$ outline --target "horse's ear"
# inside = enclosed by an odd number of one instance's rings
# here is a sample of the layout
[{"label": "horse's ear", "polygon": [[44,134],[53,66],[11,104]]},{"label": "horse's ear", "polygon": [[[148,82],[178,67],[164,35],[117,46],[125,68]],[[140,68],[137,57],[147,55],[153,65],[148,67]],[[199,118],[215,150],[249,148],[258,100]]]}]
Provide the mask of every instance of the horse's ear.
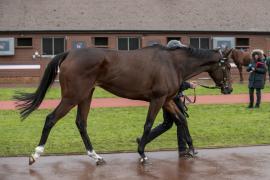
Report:
[{"label": "horse's ear", "polygon": [[233,49],[232,47],[230,50],[229,50],[225,53],[225,57],[229,57],[229,56],[231,53]]},{"label": "horse's ear", "polygon": [[214,51],[219,52],[221,48],[219,47],[218,47],[214,49]]}]

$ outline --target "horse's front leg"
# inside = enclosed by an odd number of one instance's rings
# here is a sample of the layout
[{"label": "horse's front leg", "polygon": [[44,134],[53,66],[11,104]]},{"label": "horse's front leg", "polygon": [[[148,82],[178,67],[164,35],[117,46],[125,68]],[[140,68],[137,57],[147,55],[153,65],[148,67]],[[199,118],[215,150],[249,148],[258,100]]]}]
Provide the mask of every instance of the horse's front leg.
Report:
[{"label": "horse's front leg", "polygon": [[159,111],[163,105],[165,101],[166,97],[160,97],[162,98],[158,98],[151,100],[147,116],[146,121],[144,127],[144,131],[138,146],[138,153],[139,153],[141,157],[140,161],[143,163],[145,163],[148,158],[146,157],[144,152],[148,137],[149,134],[153,125],[155,119]]}]

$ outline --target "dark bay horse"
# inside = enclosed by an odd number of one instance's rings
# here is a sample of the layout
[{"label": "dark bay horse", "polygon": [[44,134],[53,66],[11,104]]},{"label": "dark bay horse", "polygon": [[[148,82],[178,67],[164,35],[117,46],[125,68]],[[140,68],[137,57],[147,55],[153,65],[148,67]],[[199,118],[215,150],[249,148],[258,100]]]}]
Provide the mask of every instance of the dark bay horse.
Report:
[{"label": "dark bay horse", "polygon": [[251,53],[240,50],[236,49],[232,49],[231,54],[229,57],[233,60],[237,67],[240,75],[240,82],[243,82],[244,78],[243,77],[243,73],[242,73],[243,71],[242,66],[247,66],[251,63],[252,59],[250,54]]},{"label": "dark bay horse", "polygon": [[74,107],[77,106],[77,111],[76,124],[83,140],[88,155],[96,160],[97,164],[104,162],[102,157],[95,153],[88,135],[86,127],[90,105],[95,86],[99,86],[108,91],[118,96],[131,99],[142,100],[150,102],[148,113],[144,127],[144,131],[138,146],[138,151],[143,163],[147,158],[144,152],[148,137],[155,119],[160,109],[163,108],[176,116],[179,120],[182,117],[173,103],[172,98],[176,95],[181,83],[202,72],[208,72],[224,95],[232,92],[230,73],[230,66],[227,60],[229,52],[223,55],[220,50],[210,50],[196,49],[185,47],[172,50],[158,45],[131,51],[118,51],[114,50],[89,48],[73,50],[58,55],[54,57],[47,67],[37,90],[33,93],[23,93],[14,97],[18,100],[18,107],[21,111],[22,120],[39,107],[48,89],[55,79],[58,73],[58,68],[60,68],[59,78],[61,87],[61,101],[54,111],[47,116],[44,126],[39,144],[35,149],[35,153],[30,156],[29,162],[30,166],[43,152],[46,141],[53,126]]}]

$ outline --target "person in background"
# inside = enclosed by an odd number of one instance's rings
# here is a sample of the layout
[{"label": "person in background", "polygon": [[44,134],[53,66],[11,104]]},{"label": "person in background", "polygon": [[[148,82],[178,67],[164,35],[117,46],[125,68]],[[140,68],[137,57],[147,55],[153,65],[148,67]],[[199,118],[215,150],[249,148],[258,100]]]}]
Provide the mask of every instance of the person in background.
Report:
[{"label": "person in background", "polygon": [[258,49],[252,51],[252,61],[247,68],[247,70],[250,74],[249,75],[249,82],[248,86],[249,90],[249,103],[248,108],[253,108],[254,104],[254,91],[256,88],[256,96],[257,96],[255,108],[259,108],[260,107],[261,99],[261,89],[263,89],[265,84],[266,64],[265,66],[264,60],[263,51]]},{"label": "person in background", "polygon": [[270,56],[267,57],[265,54],[265,62],[267,67],[268,73],[269,81],[270,83]]}]

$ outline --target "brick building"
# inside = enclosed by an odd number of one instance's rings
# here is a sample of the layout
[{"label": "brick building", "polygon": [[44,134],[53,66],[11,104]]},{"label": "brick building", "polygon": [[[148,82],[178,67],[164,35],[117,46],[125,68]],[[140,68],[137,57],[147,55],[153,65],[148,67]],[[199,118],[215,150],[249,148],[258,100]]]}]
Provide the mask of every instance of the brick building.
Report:
[{"label": "brick building", "polygon": [[96,47],[109,48],[121,50],[132,50],[150,45],[154,43],[166,44],[170,39],[180,39],[185,44],[200,48],[212,48],[225,45],[230,47],[247,50],[251,50],[257,48],[263,49],[269,56],[270,50],[270,14],[269,10],[270,4],[270,0],[229,0],[225,1],[217,0],[136,0],[132,1],[124,0],[82,0],[78,1],[66,0],[45,0],[39,1],[29,0],[25,1],[21,0],[0,0],[0,83],[15,82],[37,82],[51,57],[56,54],[73,48],[92,47]]}]

